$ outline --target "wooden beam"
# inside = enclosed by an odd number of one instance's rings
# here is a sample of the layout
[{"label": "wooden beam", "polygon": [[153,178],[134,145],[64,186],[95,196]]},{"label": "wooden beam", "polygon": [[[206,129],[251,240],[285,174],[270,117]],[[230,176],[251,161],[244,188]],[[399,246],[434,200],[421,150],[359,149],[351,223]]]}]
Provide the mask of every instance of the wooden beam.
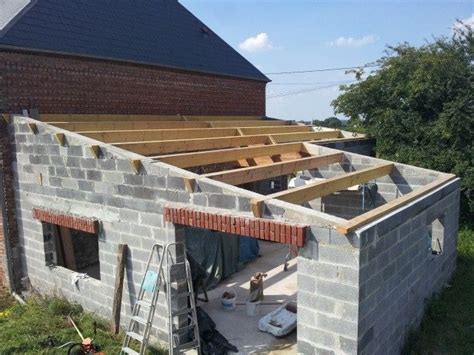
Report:
[{"label": "wooden beam", "polygon": [[455,175],[450,174],[450,175],[436,179],[436,180],[424,186],[404,195],[385,204],[372,210],[358,216],[350,220],[346,224],[336,226],[337,231],[342,234],[347,234],[359,228],[364,225],[373,221],[397,209],[402,207],[411,202],[423,196],[441,186],[455,179]]},{"label": "wooden beam", "polygon": [[133,159],[129,160],[130,163],[133,171],[137,174],[139,173],[141,165],[141,160],[134,160]]},{"label": "wooden beam", "polygon": [[136,153],[145,155],[160,154],[207,150],[262,144],[272,144],[301,141],[305,141],[322,139],[332,135],[339,134],[339,131],[332,131],[328,132],[320,132],[286,133],[267,135],[235,136],[226,136],[211,138],[201,138],[182,140],[167,140],[147,141],[120,143],[114,143],[114,145],[123,149],[132,151]]},{"label": "wooden beam", "polygon": [[154,158],[166,163],[182,168],[186,168],[203,165],[215,164],[244,159],[257,157],[279,155],[287,153],[293,153],[298,152],[304,149],[303,144],[299,143],[286,143],[288,144],[271,145],[252,147],[213,150],[215,151],[166,155],[153,157]]},{"label": "wooden beam", "polygon": [[287,175],[297,171],[312,169],[336,163],[341,162],[344,155],[342,152],[327,155],[315,156],[288,161],[275,163],[266,165],[256,166],[206,174],[203,176],[226,183],[234,185],[238,185],[250,182],[258,181],[280,176]]},{"label": "wooden beam", "polygon": [[111,332],[114,334],[118,334],[120,330],[120,317],[122,301],[122,296],[124,279],[125,263],[126,265],[127,244],[119,244],[117,254],[117,262],[115,274],[115,284],[113,298],[112,309],[112,313]]},{"label": "wooden beam", "polygon": [[208,121],[208,123],[212,123],[212,127],[218,128],[221,127],[254,127],[273,126],[277,126],[288,125],[288,121],[258,120],[253,121],[247,120],[249,121]]},{"label": "wooden beam", "polygon": [[38,129],[36,124],[34,123],[29,122],[28,125],[29,128],[32,133],[34,134],[38,133]]},{"label": "wooden beam", "polygon": [[243,134],[244,135],[270,134],[285,133],[309,132],[313,132],[312,131],[310,126],[290,126],[285,125],[281,126],[251,127],[239,127]]},{"label": "wooden beam", "polygon": [[298,141],[308,141],[325,139],[330,138],[340,138],[340,131],[320,131],[318,132],[310,132],[294,133],[272,134],[273,137],[277,143],[282,143]]},{"label": "wooden beam", "polygon": [[195,190],[196,183],[195,179],[189,178],[182,178],[184,179],[184,183],[186,191],[190,193],[193,193]]},{"label": "wooden beam", "polygon": [[235,137],[204,138],[183,140],[183,139],[176,140],[158,141],[133,142],[129,143],[120,143],[114,144],[114,146],[140,154],[147,155],[173,153],[206,150],[235,147],[262,144],[268,144],[269,142],[268,136],[264,135]]},{"label": "wooden beam", "polygon": [[167,140],[188,139],[205,138],[212,137],[235,136],[239,135],[236,128],[194,128],[192,129],[167,129],[135,130],[102,131],[77,131],[76,133],[107,143],[117,143],[128,142],[149,141]]},{"label": "wooden beam", "polygon": [[91,153],[94,157],[94,158],[98,159],[100,154],[100,146],[98,145],[91,145],[88,147]]},{"label": "wooden beam", "polygon": [[54,135],[56,140],[60,145],[64,146],[65,144],[65,134],[63,133],[57,133]]},{"label": "wooden beam", "polygon": [[[107,130],[85,131],[76,131],[76,133],[107,143],[135,142],[140,141],[167,140],[214,137],[235,136],[239,135],[243,136],[252,135],[275,134],[296,133],[309,133],[310,127],[288,126],[269,126],[265,127],[246,127],[210,128],[152,129],[126,130]],[[320,137],[322,134],[318,134],[313,137]],[[299,137],[297,135],[288,137]]]},{"label": "wooden beam", "polygon": [[10,114],[3,114],[1,115],[3,120],[8,124],[10,124],[12,119],[12,115]]},{"label": "wooden beam", "polygon": [[292,203],[299,204],[319,198],[355,185],[369,181],[382,176],[390,174],[394,165],[393,163],[388,163],[348,173],[306,185],[268,195],[261,199],[263,201],[271,199],[278,199]]},{"label": "wooden beam", "polygon": [[79,131],[105,131],[128,130],[159,129],[195,128],[205,128],[209,127],[209,123],[198,121],[194,122],[178,121],[139,121],[135,122],[49,122],[47,123],[63,129],[76,132]]},{"label": "wooden beam", "polygon": [[186,118],[190,121],[257,121],[262,120],[262,116],[256,116],[236,115],[228,115],[230,116],[224,115],[217,116],[199,115],[187,115]]}]

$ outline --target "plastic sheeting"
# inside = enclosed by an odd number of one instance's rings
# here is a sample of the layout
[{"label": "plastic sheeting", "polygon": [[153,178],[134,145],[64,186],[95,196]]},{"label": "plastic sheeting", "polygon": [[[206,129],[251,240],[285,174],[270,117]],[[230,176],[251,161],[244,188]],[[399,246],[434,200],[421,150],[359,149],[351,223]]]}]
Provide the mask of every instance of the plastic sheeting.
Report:
[{"label": "plastic sheeting", "polygon": [[221,280],[230,276],[241,269],[243,263],[253,260],[259,253],[258,241],[256,239],[230,234],[212,231],[199,228],[187,227],[185,233],[185,239],[187,251],[206,271],[207,277],[205,283],[206,289],[213,289]]}]

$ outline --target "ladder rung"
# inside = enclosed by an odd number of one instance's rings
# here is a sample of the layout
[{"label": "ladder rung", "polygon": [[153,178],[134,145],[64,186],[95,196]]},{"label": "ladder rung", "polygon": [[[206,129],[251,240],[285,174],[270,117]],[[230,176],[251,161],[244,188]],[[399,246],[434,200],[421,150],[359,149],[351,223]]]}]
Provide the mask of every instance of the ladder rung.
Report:
[{"label": "ladder rung", "polygon": [[185,350],[189,350],[195,348],[199,346],[199,344],[197,340],[195,340],[178,346],[177,347],[180,351]]},{"label": "ladder rung", "polygon": [[196,326],[193,322],[192,324],[190,324],[186,326],[179,328],[173,328],[173,332],[180,332],[194,328]]},{"label": "ladder rung", "polygon": [[148,323],[147,319],[146,319],[142,317],[137,316],[133,316],[132,319],[132,320],[144,325],[146,325]]},{"label": "ladder rung", "polygon": [[152,306],[150,302],[142,300],[139,300],[135,303],[141,306],[148,307],[146,308],[151,308],[151,306]]},{"label": "ladder rung", "polygon": [[182,293],[178,293],[180,294],[173,295],[173,297],[188,297],[192,296],[192,293],[190,292],[184,292]]},{"label": "ladder rung", "polygon": [[140,342],[143,342],[143,335],[138,334],[134,332],[127,332],[126,335]]},{"label": "ladder rung", "polygon": [[172,313],[172,317],[174,317],[182,315],[191,313],[194,310],[190,308],[185,308],[180,310],[174,311]]},{"label": "ladder rung", "polygon": [[122,348],[122,352],[127,353],[125,354],[135,355],[139,355],[139,353],[135,351],[128,347],[124,347],[126,348]]}]

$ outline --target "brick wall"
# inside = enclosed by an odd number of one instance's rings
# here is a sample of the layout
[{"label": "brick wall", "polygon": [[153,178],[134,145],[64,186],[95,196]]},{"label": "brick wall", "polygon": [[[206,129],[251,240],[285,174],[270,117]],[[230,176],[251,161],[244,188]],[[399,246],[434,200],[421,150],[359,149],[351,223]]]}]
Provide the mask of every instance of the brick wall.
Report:
[{"label": "brick wall", "polygon": [[265,83],[254,81],[162,69],[154,67],[136,65],[107,61],[16,52],[0,51],[0,70],[2,74],[3,95],[0,99],[0,111],[20,113],[22,109],[29,108],[39,109],[40,113],[91,113],[128,114],[172,114],[219,115],[265,115]]}]

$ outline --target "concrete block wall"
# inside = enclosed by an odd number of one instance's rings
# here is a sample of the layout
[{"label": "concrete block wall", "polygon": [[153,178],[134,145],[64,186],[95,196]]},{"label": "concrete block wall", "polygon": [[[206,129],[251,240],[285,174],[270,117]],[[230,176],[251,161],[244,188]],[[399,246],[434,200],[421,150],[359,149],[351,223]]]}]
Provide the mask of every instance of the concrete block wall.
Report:
[{"label": "concrete block wall", "polygon": [[[62,295],[105,317],[110,317],[113,292],[117,248],[120,243],[129,245],[122,311],[122,326],[127,324],[149,252],[153,244],[184,240],[184,231],[182,226],[165,223],[163,219],[163,206],[170,204],[174,206],[180,205],[199,209],[221,211],[236,211],[243,215],[253,216],[249,199],[260,195],[207,179],[198,179],[195,193],[186,192],[183,177],[198,177],[191,173],[60,129],[29,119],[15,116],[13,124],[9,126],[13,139],[15,184],[19,231],[24,276],[28,276],[33,287],[43,293]],[[32,211],[34,207],[53,209],[62,213],[100,219],[99,248],[100,280],[91,279],[79,280],[77,286],[71,285],[71,271],[61,267],[47,268],[41,221],[33,218]],[[267,206],[267,218],[305,222],[326,221],[323,214],[296,206],[279,206],[279,202]],[[159,329],[166,332],[166,318],[165,298],[161,297],[154,324]],[[87,144],[100,144],[102,148],[99,159],[94,158],[88,148]],[[138,175],[132,169],[129,159],[142,159],[142,166]],[[53,135],[58,132],[66,133],[66,146],[60,146]],[[28,126],[26,122],[36,122],[38,131],[35,135]],[[162,339],[166,339],[165,333],[161,332]]]},{"label": "concrete block wall", "polygon": [[[459,211],[459,179],[431,193],[419,201],[408,205],[400,211],[388,216],[358,232],[360,237],[359,316],[358,352],[365,354],[399,354],[408,334],[418,326],[422,318],[426,301],[436,292],[440,291],[449,280],[455,269]],[[442,221],[443,229],[442,253],[436,256],[431,252],[432,242],[429,232],[433,223],[438,224],[438,220]]]},{"label": "concrete block wall", "polygon": [[[33,134],[26,123],[30,119],[15,117],[10,129],[13,137],[15,183],[20,246],[22,250],[23,271],[30,279],[33,286],[42,292],[61,294],[106,317],[110,317],[117,247],[121,242],[129,245],[122,311],[122,325],[127,324],[149,250],[155,242],[184,241],[184,227],[163,222],[163,206],[190,207],[216,213],[237,213],[242,216],[252,216],[250,200],[261,195],[199,176],[189,172],[38,122],[38,134]],[[397,328],[397,347],[401,344],[404,333],[400,329],[407,324],[415,324],[417,320],[411,317],[409,312],[419,305],[419,295],[402,316],[388,318],[393,327],[389,331],[382,327],[379,304],[373,292],[384,292],[388,287],[383,278],[387,271],[380,260],[387,255],[385,247],[395,242],[388,232],[398,231],[396,242],[400,240],[400,225],[409,220],[410,232],[413,236],[421,230],[417,225],[437,218],[441,207],[445,213],[442,218],[445,226],[444,251],[432,264],[422,263],[419,270],[412,249],[421,245],[399,244],[408,251],[393,267],[403,266],[403,273],[410,267],[417,272],[408,274],[404,296],[398,299],[399,305],[407,299],[409,293],[423,281],[427,297],[447,280],[454,268],[459,190],[459,183],[455,182],[426,197],[374,222],[365,229],[345,236],[336,232],[334,226],[346,222],[343,218],[273,199],[265,203],[264,218],[288,221],[310,225],[305,244],[298,257],[298,350],[303,354],[365,352],[369,349],[383,349],[387,338],[384,334]],[[41,223],[32,218],[32,207],[49,208],[85,217],[94,217],[102,221],[99,236],[100,280],[91,279],[81,280],[74,287],[70,282],[71,271],[60,267],[51,269],[46,266]],[[162,296],[155,321],[162,338],[166,339],[166,303]],[[183,177],[196,178],[196,190],[192,193],[186,192]],[[98,144],[102,147],[99,159],[95,159],[87,148],[87,144]],[[131,168],[129,159],[141,159],[142,165],[138,175]],[[66,146],[60,146],[54,138],[56,132],[66,133]],[[355,164],[362,164],[363,157],[348,152],[345,157]],[[330,148],[317,147],[321,154],[335,152]],[[430,265],[438,265],[436,275],[429,275]],[[386,306],[391,307],[385,294],[381,293]],[[379,274],[372,279],[374,266]],[[368,160],[366,164],[373,164],[380,160]],[[425,256],[428,243],[422,247]],[[417,182],[415,172],[411,183]],[[418,275],[428,275],[428,281]]]},{"label": "concrete block wall", "polygon": [[298,309],[298,342],[297,349],[300,354],[329,354],[340,353],[353,354],[357,352],[358,334],[358,319],[359,307],[358,303],[359,291],[359,249],[354,247],[351,240],[345,236],[338,234],[335,230],[318,226],[312,226],[309,238],[314,242],[306,246],[300,253],[298,260],[298,291],[297,295]]}]

